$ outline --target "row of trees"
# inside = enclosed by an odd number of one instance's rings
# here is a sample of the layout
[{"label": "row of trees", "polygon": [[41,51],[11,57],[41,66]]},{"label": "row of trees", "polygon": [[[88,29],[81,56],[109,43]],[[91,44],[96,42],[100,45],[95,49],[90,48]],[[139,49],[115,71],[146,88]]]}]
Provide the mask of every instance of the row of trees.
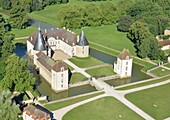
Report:
[{"label": "row of trees", "polygon": [[116,23],[116,21],[118,17],[116,13],[116,8],[113,2],[104,2],[100,4],[90,3],[88,3],[80,6],[76,4],[67,4],[61,8],[59,12],[58,13],[57,17],[60,22],[60,23],[62,27],[66,27],[70,29],[74,29],[79,28],[86,26],[95,26],[106,25]]},{"label": "row of trees", "polygon": [[125,2],[125,0],[118,3],[117,8],[122,8],[117,11],[118,12],[120,16],[119,16],[117,29],[120,31],[124,32],[128,32],[128,37],[135,45],[137,55],[142,58],[147,58],[147,57],[153,60],[165,60],[164,52],[162,51],[161,50],[158,42],[155,37],[156,35],[163,34],[164,30],[168,27],[170,26],[170,17],[169,15],[170,9],[166,6],[170,4],[170,0],[147,0],[149,1],[143,0],[132,0],[129,2]]}]

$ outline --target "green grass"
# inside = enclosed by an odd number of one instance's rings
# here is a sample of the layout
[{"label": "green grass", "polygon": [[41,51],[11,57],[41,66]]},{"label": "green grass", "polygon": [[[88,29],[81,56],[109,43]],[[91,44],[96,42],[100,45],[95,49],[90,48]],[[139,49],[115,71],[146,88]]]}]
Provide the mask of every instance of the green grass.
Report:
[{"label": "green grass", "polygon": [[[91,102],[80,106],[76,108],[75,108],[67,113],[66,114],[63,118],[63,120],[97,120],[122,120],[120,119],[125,120],[140,120],[144,119],[140,117],[140,116],[120,102],[116,99],[112,97],[104,97],[106,98],[101,98],[97,100]],[[118,116],[121,115],[121,118]]]},{"label": "green grass", "polygon": [[74,58],[70,58],[69,61],[70,61],[76,65],[81,68],[84,68],[98,65],[102,64],[103,62],[96,59],[92,57],[82,58],[72,57]]},{"label": "green grass", "polygon": [[35,91],[31,92],[34,97],[39,97],[40,95],[40,94],[37,90],[33,90]]},{"label": "green grass", "polygon": [[159,76],[159,77],[167,75],[170,73],[170,70],[165,69],[165,68],[160,67],[151,71],[150,72],[155,75]]},{"label": "green grass", "polygon": [[[128,39],[126,35],[128,33],[125,33],[117,31],[117,27],[116,27],[117,25],[115,24],[113,25],[105,25],[97,27],[86,27],[82,28],[86,36],[89,41],[97,43],[101,45],[108,46],[106,47],[112,48],[119,51],[122,51],[124,48],[129,49],[129,50],[133,56],[134,54],[135,56],[135,51],[134,44]],[[78,35],[81,31],[80,28],[79,30],[75,30],[75,31]]]},{"label": "green grass", "polygon": [[47,100],[42,100],[38,102],[42,103],[41,104],[47,103]]},{"label": "green grass", "polygon": [[86,72],[92,76],[97,78],[102,77],[110,76],[115,74],[114,71],[113,67],[111,66],[103,66],[105,67],[100,67],[92,69],[86,70]]},{"label": "green grass", "polygon": [[58,20],[57,19],[57,13],[58,13],[60,9],[63,4],[58,4],[54,5],[48,6],[43,10],[39,11],[35,11],[31,13],[30,13],[27,15],[33,19],[36,19],[50,24],[56,26],[60,25],[59,24]]},{"label": "green grass", "polygon": [[68,100],[63,101],[50,104],[47,104],[44,106],[48,109],[53,111],[54,110],[55,110],[68,106],[76,103],[90,98],[103,94],[103,92],[99,92],[101,93],[97,93],[90,95],[84,96],[76,98],[75,98]]},{"label": "green grass", "polygon": [[30,26],[25,29],[12,29],[11,33],[15,34],[15,38],[24,37],[32,35],[30,34],[32,33],[38,30],[39,29],[33,26]]},{"label": "green grass", "polygon": [[144,86],[153,84],[165,81],[169,79],[170,79],[170,76],[166,76],[168,77],[165,77],[158,79],[150,81],[137,84],[124,87],[116,89],[117,90],[126,90],[135,88]]},{"label": "green grass", "polygon": [[[157,120],[162,120],[168,117],[170,117],[170,107],[169,103],[170,99],[170,84],[166,84],[161,86],[152,88],[129,94],[128,93],[125,97],[129,100],[134,104],[144,111]],[[156,108],[154,105],[154,104],[158,106]]]},{"label": "green grass", "polygon": [[86,77],[80,73],[73,73],[71,77],[70,83],[73,84],[74,83],[81,82],[87,80],[87,77]]},{"label": "green grass", "polygon": [[170,63],[166,64],[165,66],[170,68]]},{"label": "green grass", "polygon": [[18,43],[26,44],[26,39],[22,39],[20,40],[15,40],[11,41],[15,44]]}]

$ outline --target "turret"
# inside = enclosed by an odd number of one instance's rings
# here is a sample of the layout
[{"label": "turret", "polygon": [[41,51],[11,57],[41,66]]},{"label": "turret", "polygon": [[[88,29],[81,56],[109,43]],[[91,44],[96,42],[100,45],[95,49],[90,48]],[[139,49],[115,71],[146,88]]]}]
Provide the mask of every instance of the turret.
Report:
[{"label": "turret", "polygon": [[42,34],[40,28],[39,28],[36,40],[33,50],[38,51],[46,51],[47,49],[47,47],[46,47],[44,39]]},{"label": "turret", "polygon": [[82,31],[79,36],[78,39],[78,41],[76,47],[76,56],[79,57],[88,57],[89,53],[89,43],[83,31]]},{"label": "turret", "polygon": [[114,64],[114,72],[116,72],[119,76],[121,78],[131,77],[132,69],[132,62],[133,60],[131,55],[129,51],[130,50],[124,49],[119,55],[116,62]]}]

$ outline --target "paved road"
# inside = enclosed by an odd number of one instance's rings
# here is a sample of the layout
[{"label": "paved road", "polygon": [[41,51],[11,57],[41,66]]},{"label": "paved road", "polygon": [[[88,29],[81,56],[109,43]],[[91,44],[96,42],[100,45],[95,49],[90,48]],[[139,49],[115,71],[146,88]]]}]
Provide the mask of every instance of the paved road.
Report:
[{"label": "paved road", "polygon": [[63,61],[75,69],[75,72],[78,72],[82,74],[88,78],[92,77],[82,69],[77,66],[68,60],[63,60]]}]

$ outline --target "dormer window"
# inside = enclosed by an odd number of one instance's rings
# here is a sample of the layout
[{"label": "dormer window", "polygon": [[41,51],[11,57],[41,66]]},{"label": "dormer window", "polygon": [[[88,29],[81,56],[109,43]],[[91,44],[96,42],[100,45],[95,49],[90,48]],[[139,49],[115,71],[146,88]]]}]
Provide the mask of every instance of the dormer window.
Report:
[{"label": "dormer window", "polygon": [[65,71],[64,70],[64,67],[61,67],[61,72]]},{"label": "dormer window", "polygon": [[126,56],[126,60],[130,59],[129,58],[129,56]]}]

